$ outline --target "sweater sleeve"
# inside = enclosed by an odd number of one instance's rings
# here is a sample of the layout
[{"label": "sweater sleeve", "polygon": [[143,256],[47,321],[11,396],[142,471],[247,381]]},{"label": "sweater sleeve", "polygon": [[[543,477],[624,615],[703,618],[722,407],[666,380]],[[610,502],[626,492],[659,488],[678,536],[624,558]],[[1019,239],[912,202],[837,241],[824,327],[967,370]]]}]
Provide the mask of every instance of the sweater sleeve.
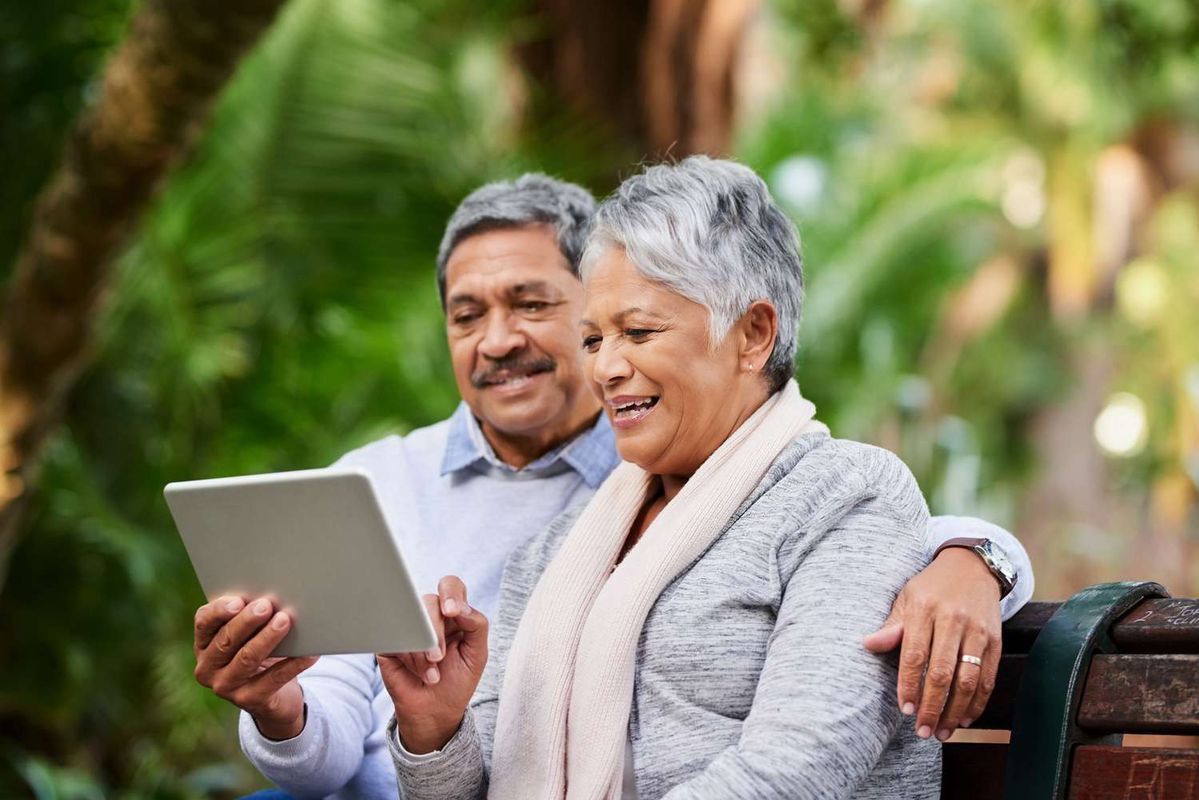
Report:
[{"label": "sweater sleeve", "polygon": [[929,545],[928,558],[931,562],[932,555],[939,546],[950,539],[962,537],[991,539],[1007,555],[1016,570],[1017,580],[1012,590],[1001,602],[1001,614],[1004,621],[1008,620],[1030,600],[1034,591],[1035,579],[1029,555],[1017,537],[1000,526],[972,517],[938,516],[931,519],[929,529]]},{"label": "sweater sleeve", "polygon": [[496,618],[490,624],[488,662],[459,731],[444,748],[431,754],[415,755],[408,753],[399,742],[394,717],[389,727],[387,738],[396,768],[401,795],[406,800],[441,800],[482,798],[486,795],[500,694],[508,655],[525,608],[538,581],[586,504],[580,504],[558,515],[546,530],[515,551],[506,563],[501,584],[501,596]]},{"label": "sweater sleeve", "polygon": [[249,713],[242,712],[239,721],[239,737],[244,754],[263,775],[287,793],[297,798],[324,797],[339,790],[355,776],[362,764],[365,741],[372,731],[372,702],[381,685],[372,654],[324,656],[299,679],[303,688],[307,712],[303,731],[292,739],[277,741],[263,737]]},{"label": "sweater sleeve", "polygon": [[[870,655],[861,645],[862,637],[882,624],[899,589],[924,565],[927,511],[913,479],[897,460],[888,458],[879,477],[867,479],[865,489],[844,502],[827,502],[801,525],[810,532],[794,531],[789,540],[802,542],[805,535],[820,536],[799,558],[791,575],[782,574],[783,591],[763,670],[739,742],[722,752],[694,777],[664,795],[671,800],[730,798],[847,798],[875,767],[898,730],[901,718],[895,696],[896,668],[893,660]],[[862,476],[845,475],[845,482],[857,481]]]}]

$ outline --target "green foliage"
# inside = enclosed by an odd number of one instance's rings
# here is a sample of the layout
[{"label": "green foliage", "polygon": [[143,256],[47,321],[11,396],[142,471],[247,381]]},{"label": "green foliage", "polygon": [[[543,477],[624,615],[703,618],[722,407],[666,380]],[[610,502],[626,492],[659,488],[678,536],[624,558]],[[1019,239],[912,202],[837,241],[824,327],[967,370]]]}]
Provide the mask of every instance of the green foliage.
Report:
[{"label": "green foliage", "polygon": [[132,0],[41,0],[28,3],[16,2],[0,4],[0,177],[0,210],[0,276],[7,276],[27,221],[30,201],[55,165],[63,137],[69,125],[96,87],[92,84],[106,49],[119,37]]},{"label": "green foliage", "polygon": [[[835,431],[844,436],[882,442],[900,452],[925,487],[935,511],[980,513],[1012,525],[1035,465],[1029,447],[1028,422],[1070,389],[1071,354],[1084,347],[1108,346],[1129,357],[1119,367],[1137,375],[1133,352],[1151,360],[1167,341],[1199,341],[1178,328],[1191,316],[1177,308],[1162,319],[1170,334],[1148,336],[1119,319],[1093,326],[1058,325],[1051,317],[1044,270],[1048,247],[1057,246],[1043,212],[1014,225],[1003,199],[1018,179],[1049,200],[1054,164],[1088,164],[1104,147],[1135,135],[1150,120],[1192,128],[1199,105],[1199,11],[1191,4],[1134,0],[1063,4],[1033,0],[1014,2],[935,0],[888,4],[884,20],[854,20],[845,4],[822,0],[778,0],[771,8],[783,24],[773,34],[784,74],[800,77],[780,88],[773,107],[742,131],[738,154],[768,178],[776,194],[795,214],[803,239],[809,298],[801,331],[800,381]],[[985,263],[999,253],[1018,265],[1018,285],[995,317],[964,336],[951,330],[954,305]],[[1177,464],[1177,447],[1164,444],[1181,423],[1177,395],[1154,408],[1159,454],[1138,461],[1141,487]],[[1170,398],[1196,347],[1178,346],[1170,369],[1158,371],[1156,382],[1132,381],[1147,397]],[[1176,240],[1197,227],[1184,211],[1172,217]],[[1195,297],[1187,279],[1177,270],[1171,280],[1180,298]]]},{"label": "green foliage", "polygon": [[514,145],[518,123],[502,99],[503,4],[482,15],[466,13],[467,3],[295,0],[231,85],[194,160],[173,178],[123,261],[101,329],[97,360],[74,392],[66,424],[52,442],[26,540],[15,554],[2,602],[0,669],[0,748],[38,796],[200,796],[254,780],[236,755],[231,709],[198,687],[191,675],[190,618],[202,598],[159,492],[168,480],[326,464],[354,445],[444,417],[456,403],[431,268],[444,220],[462,195],[482,181],[523,172],[534,160]]}]

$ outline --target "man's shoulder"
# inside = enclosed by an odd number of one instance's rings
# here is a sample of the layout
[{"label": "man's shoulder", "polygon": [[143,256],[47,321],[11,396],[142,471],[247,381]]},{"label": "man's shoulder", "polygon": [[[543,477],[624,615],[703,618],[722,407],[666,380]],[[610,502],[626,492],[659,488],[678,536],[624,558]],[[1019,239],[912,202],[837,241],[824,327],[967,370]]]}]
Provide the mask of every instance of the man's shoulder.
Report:
[{"label": "man's shoulder", "polygon": [[415,429],[404,435],[391,434],[356,448],[346,453],[337,460],[336,466],[359,466],[368,468],[393,461],[398,458],[422,457],[427,456],[440,459],[444,453],[452,418],[448,418],[430,425]]}]

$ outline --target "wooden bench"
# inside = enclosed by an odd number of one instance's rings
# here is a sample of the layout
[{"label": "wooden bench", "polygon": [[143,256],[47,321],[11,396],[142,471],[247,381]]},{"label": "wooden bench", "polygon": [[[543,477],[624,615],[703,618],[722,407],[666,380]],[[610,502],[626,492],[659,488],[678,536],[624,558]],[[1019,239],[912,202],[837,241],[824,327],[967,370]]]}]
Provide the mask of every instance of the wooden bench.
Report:
[{"label": "wooden bench", "polygon": [[1092,586],[1064,603],[1031,603],[1004,626],[1004,653],[994,693],[987,708],[971,730],[1010,731],[1010,744],[950,742],[944,748],[942,797],[951,800],[1106,800],[1125,797],[1140,800],[1199,800],[1199,749],[1123,746],[1123,734],[1199,735],[1199,599],[1169,599],[1162,587],[1149,583],[1117,583]]}]

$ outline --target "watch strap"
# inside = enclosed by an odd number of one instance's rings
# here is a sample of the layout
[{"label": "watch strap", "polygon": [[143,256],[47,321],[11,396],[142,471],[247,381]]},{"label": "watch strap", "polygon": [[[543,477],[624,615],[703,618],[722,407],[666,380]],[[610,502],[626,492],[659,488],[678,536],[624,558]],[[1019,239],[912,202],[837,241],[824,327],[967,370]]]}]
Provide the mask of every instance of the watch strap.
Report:
[{"label": "watch strap", "polygon": [[933,560],[944,550],[950,548],[964,548],[972,550],[980,557],[996,579],[1001,589],[1001,599],[1007,596],[1013,589],[1015,585],[1015,579],[1010,579],[997,569],[985,552],[984,545],[993,544],[990,539],[973,537],[956,537],[948,540],[938,546],[933,555]]},{"label": "watch strap", "polygon": [[986,538],[970,537],[960,537],[947,540],[937,547],[933,555],[934,560],[943,550],[951,548],[964,548],[973,549],[981,546],[988,541]]}]

